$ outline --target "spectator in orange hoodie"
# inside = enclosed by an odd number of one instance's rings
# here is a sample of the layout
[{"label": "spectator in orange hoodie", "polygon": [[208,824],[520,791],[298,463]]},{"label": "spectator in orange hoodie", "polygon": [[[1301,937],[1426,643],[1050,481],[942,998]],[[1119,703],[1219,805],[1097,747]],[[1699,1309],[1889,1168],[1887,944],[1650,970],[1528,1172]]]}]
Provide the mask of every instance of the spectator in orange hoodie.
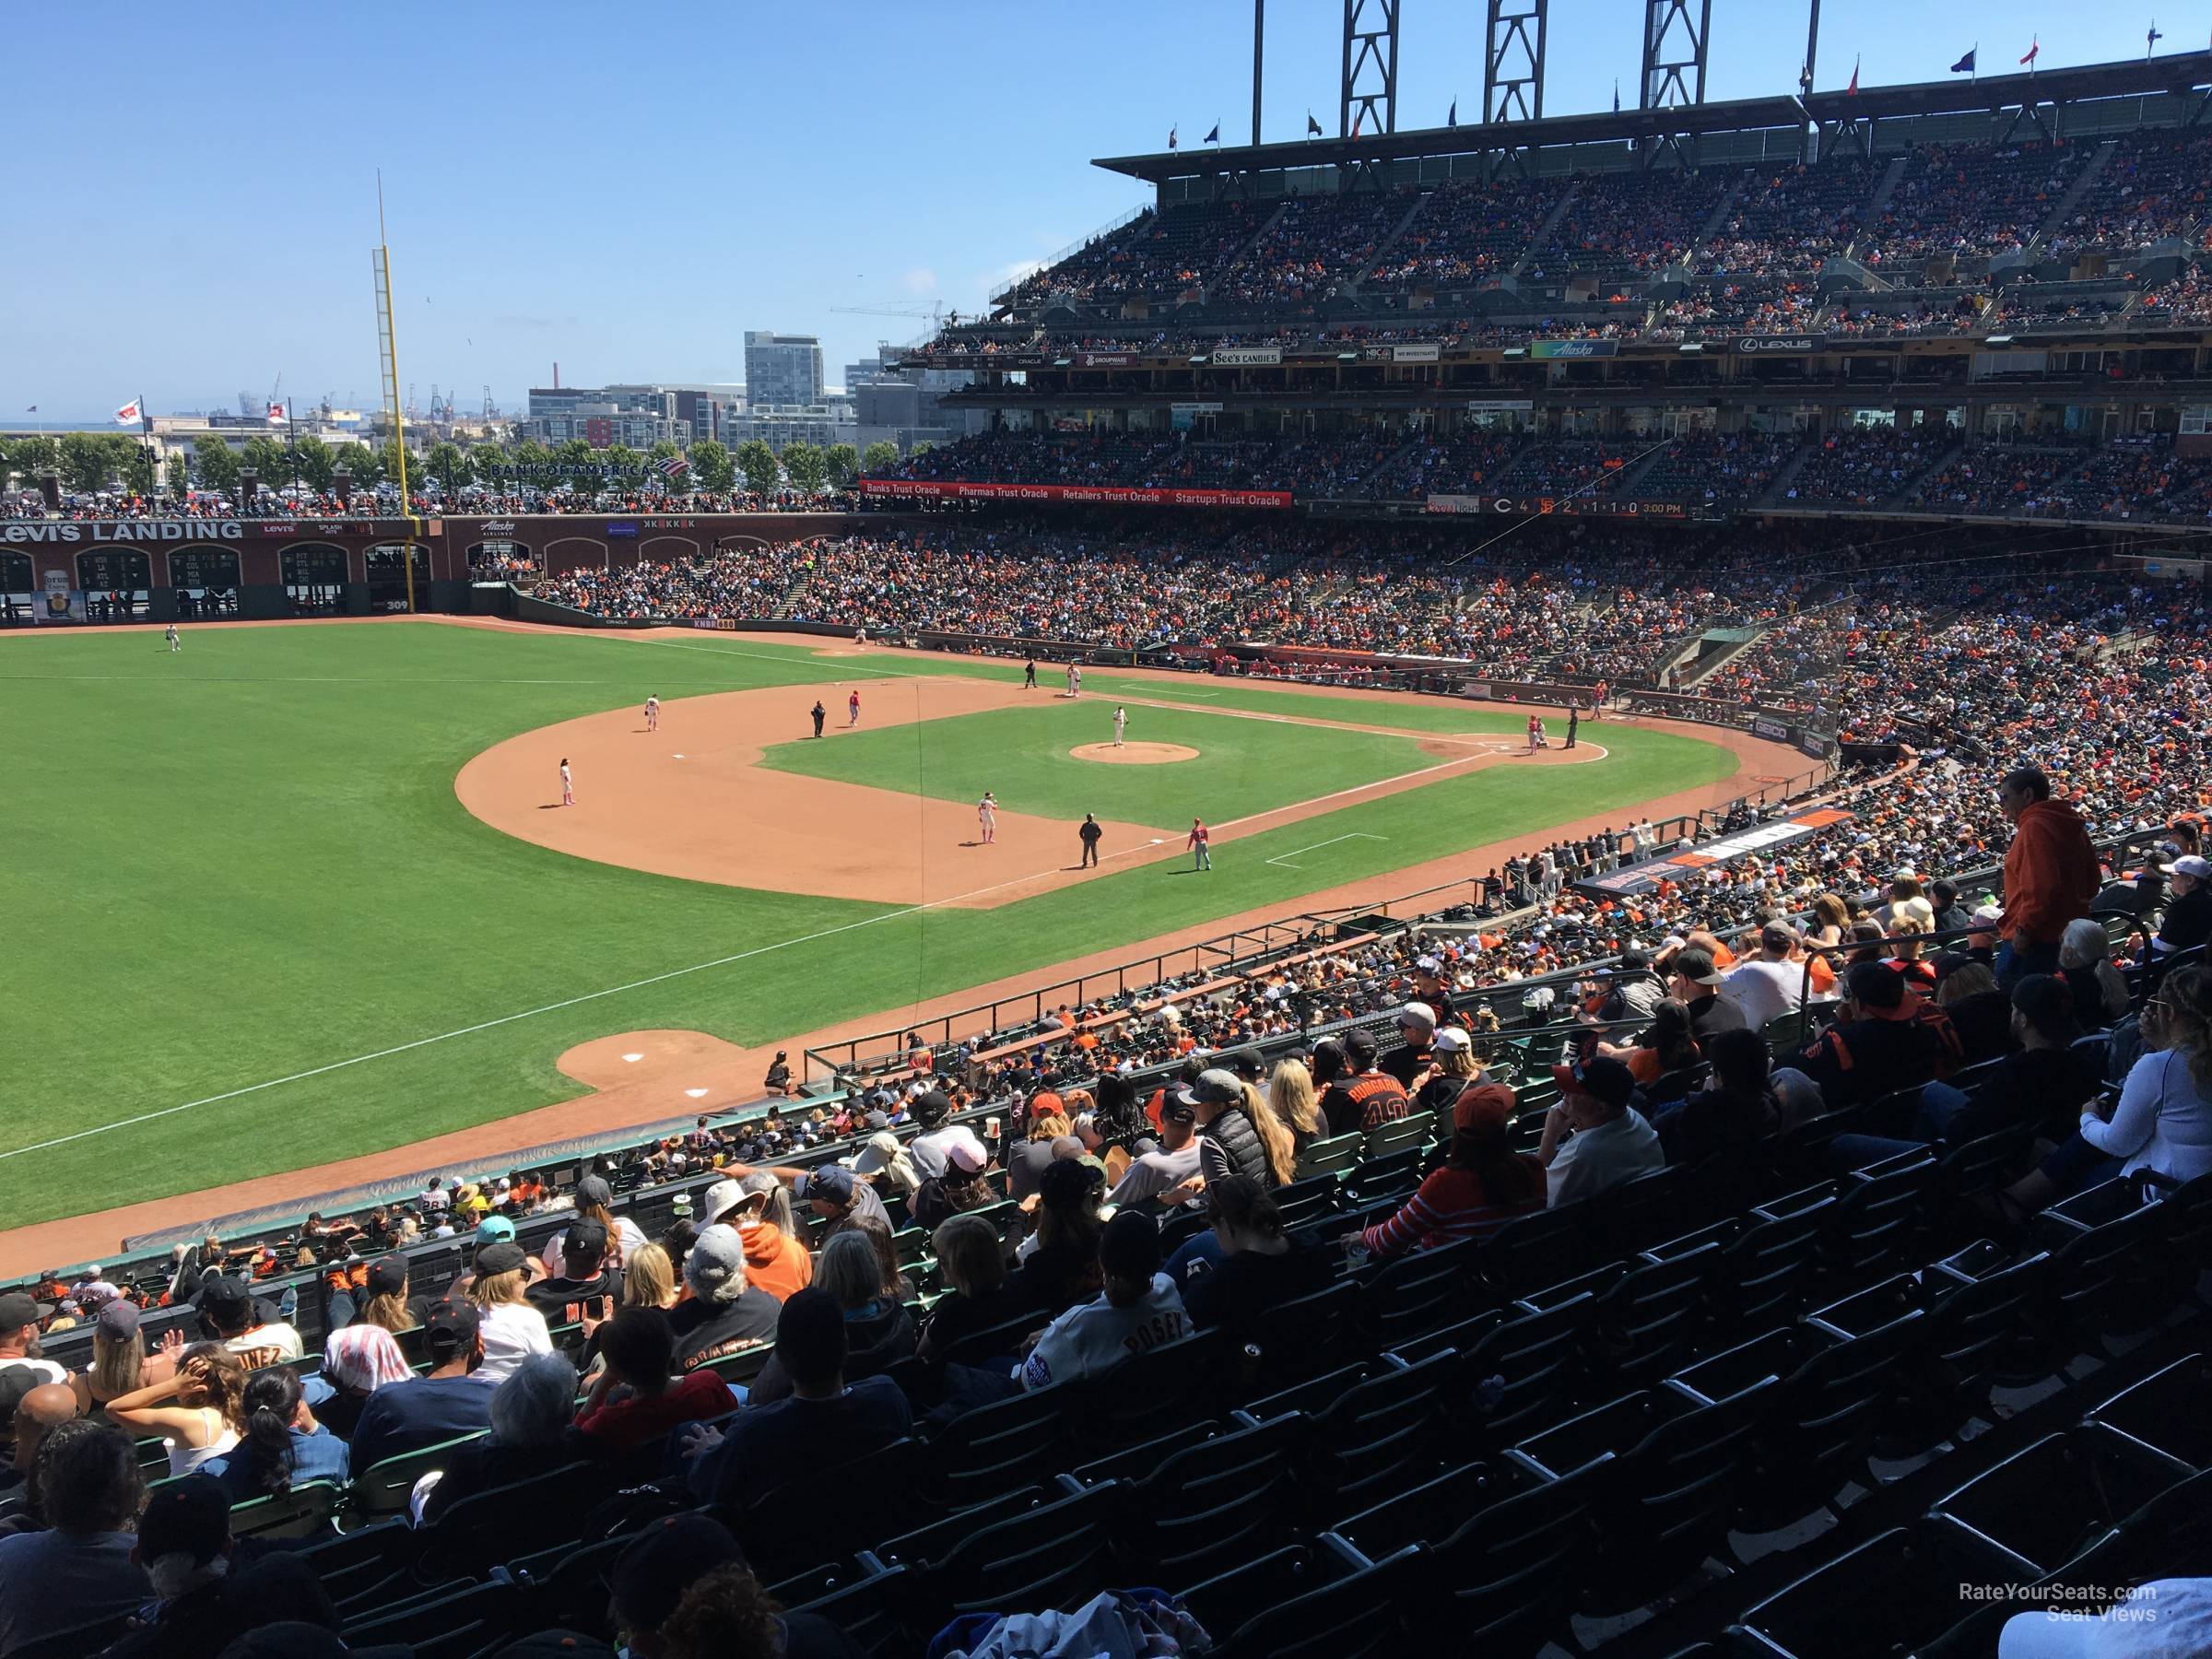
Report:
[{"label": "spectator in orange hoodie", "polygon": [[2016,830],[2004,862],[2004,911],[1999,925],[2002,940],[1995,962],[2000,986],[2008,990],[2027,974],[2056,972],[2060,940],[2067,924],[2088,913],[2100,886],[2100,864],[2081,817],[2070,804],[2053,798],[2050,778],[2040,768],[2025,767],[2007,772],[1997,788],[1999,809]]}]

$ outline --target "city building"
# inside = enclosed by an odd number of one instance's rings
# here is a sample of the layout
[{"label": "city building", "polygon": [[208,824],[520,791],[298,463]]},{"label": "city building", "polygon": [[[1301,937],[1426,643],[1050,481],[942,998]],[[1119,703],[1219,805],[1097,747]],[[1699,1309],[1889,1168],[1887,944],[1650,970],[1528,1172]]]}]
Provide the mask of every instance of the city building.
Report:
[{"label": "city building", "polygon": [[520,424],[521,435],[551,446],[580,438],[597,450],[618,445],[644,450],[665,440],[688,448],[694,437],[693,420],[679,414],[677,391],[653,385],[612,385],[601,388],[567,387],[530,389],[526,417]]},{"label": "city building", "polygon": [[745,335],[746,387],[749,405],[804,407],[820,403],[824,388],[820,343],[817,336],[747,330]]}]

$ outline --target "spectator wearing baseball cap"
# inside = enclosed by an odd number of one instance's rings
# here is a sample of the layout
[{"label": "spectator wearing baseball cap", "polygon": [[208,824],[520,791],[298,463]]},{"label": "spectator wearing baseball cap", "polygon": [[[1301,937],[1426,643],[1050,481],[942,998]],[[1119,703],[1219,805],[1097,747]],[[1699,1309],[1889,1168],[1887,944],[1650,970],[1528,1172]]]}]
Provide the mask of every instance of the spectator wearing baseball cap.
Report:
[{"label": "spectator wearing baseball cap", "polygon": [[104,1651],[101,1659],[200,1659],[224,1653],[246,1630],[286,1619],[334,1626],[337,1616],[313,1568],[292,1550],[272,1550],[241,1566],[233,1559],[229,1499],[214,1478],[197,1474],[151,1489],[137,1524],[135,1559],[147,1573],[159,1606],[149,1620]]},{"label": "spectator wearing baseball cap", "polygon": [[1692,1031],[1701,1050],[1713,1036],[1725,1030],[1748,1029],[1749,1023],[1742,1007],[1720,994],[1727,982],[1711,952],[1692,944],[1676,950],[1668,966],[1668,992],[1688,1007]]},{"label": "spectator wearing baseball cap", "polygon": [[303,1345],[296,1329],[259,1303],[249,1282],[232,1275],[220,1275],[203,1280],[196,1299],[204,1325],[250,1370],[276,1363],[295,1363],[303,1357]]},{"label": "spectator wearing baseball cap", "polygon": [[40,1356],[40,1324],[53,1312],[53,1305],[40,1302],[28,1293],[18,1290],[0,1295],[0,1374],[17,1369],[30,1371],[46,1382],[61,1382],[66,1379],[65,1368]]},{"label": "spectator wearing baseball cap", "polygon": [[1114,1207],[1150,1207],[1156,1203],[1168,1209],[1187,1203],[1195,1195],[1202,1155],[1196,1126],[1197,1108],[1177,1095],[1163,1101],[1159,1141],[1135,1158],[1107,1197]]},{"label": "spectator wearing baseball cap", "polygon": [[1159,1271],[1162,1259],[1158,1226],[1149,1216],[1135,1210],[1119,1212],[1106,1226],[1099,1240],[1099,1261],[1103,1288],[1097,1299],[1063,1313],[1049,1324],[1028,1354],[1018,1374],[1025,1391],[1043,1388],[1056,1382],[1100,1375],[1125,1359],[1177,1340],[1189,1333],[1189,1320],[1175,1284]]},{"label": "spectator wearing baseball cap", "polygon": [[1432,1049],[1439,1018],[1433,1007],[1424,1002],[1416,1001],[1404,1004],[1397,1020],[1402,1045],[1382,1063],[1381,1070],[1396,1080],[1410,1099],[1433,1075]]},{"label": "spectator wearing baseball cap", "polygon": [[2160,958],[2206,944],[2212,931],[2212,862],[2192,853],[2173,860],[2169,877],[2171,893],[2158,932],[2150,944],[2154,955]]},{"label": "spectator wearing baseball cap", "polygon": [[477,1308],[485,1356],[482,1371],[495,1384],[512,1373],[529,1356],[551,1352],[552,1343],[546,1318],[528,1301],[525,1288],[527,1258],[518,1242],[498,1241],[477,1245],[473,1258],[473,1273],[465,1298]]},{"label": "spectator wearing baseball cap", "polygon": [[887,1209],[871,1184],[838,1164],[830,1163],[795,1173],[792,1190],[794,1200],[811,1205],[814,1214],[827,1223],[824,1239],[861,1218],[880,1222],[888,1231],[895,1231]]},{"label": "spectator wearing baseball cap", "polygon": [[686,1258],[683,1277],[691,1295],[671,1312],[677,1344],[676,1369],[684,1371],[695,1371],[711,1360],[772,1339],[776,1327],[778,1305],[772,1296],[750,1287],[743,1240],[735,1229],[725,1223],[706,1226],[699,1234]]},{"label": "spectator wearing baseball cap", "polygon": [[488,1428],[493,1385],[480,1375],[484,1353],[477,1309],[466,1300],[431,1306],[422,1327],[422,1346],[431,1366],[426,1375],[383,1384],[373,1391],[362,1406],[350,1440],[349,1469],[357,1476],[379,1463]]},{"label": "spectator wearing baseball cap", "polygon": [[1490,1234],[1513,1217],[1544,1207],[1547,1184],[1544,1163],[1511,1148],[1510,1128],[1517,1102],[1513,1090],[1500,1083],[1476,1081],[1464,1086],[1453,1107],[1453,1139],[1444,1164],[1426,1176],[1415,1193],[1396,1213],[1356,1236],[1371,1256],[1387,1257]]},{"label": "spectator wearing baseball cap", "polygon": [[1380,1071],[1377,1065],[1379,1046],[1373,1034],[1360,1028],[1345,1033],[1340,1041],[1345,1058],[1345,1073],[1328,1085],[1321,1099],[1321,1108],[1332,1136],[1366,1132],[1406,1116],[1411,1108],[1406,1090],[1397,1079]]},{"label": "spectator wearing baseball cap", "polygon": [[1536,1156],[1547,1169],[1547,1208],[1592,1197],[1637,1176],[1665,1167],[1659,1136],[1634,1103],[1640,1099],[1634,1078],[1625,1063],[1599,1055],[1574,1065],[1555,1065],[1553,1071],[1562,1095],[1547,1111]]},{"label": "spectator wearing baseball cap", "polygon": [[[587,1174],[576,1182],[573,1198],[577,1218],[596,1220],[604,1226],[611,1241],[612,1265],[618,1274],[630,1251],[646,1243],[645,1235],[628,1216],[617,1217],[611,1209],[613,1195],[611,1184],[601,1175]],[[540,1250],[539,1259],[547,1277],[565,1277],[568,1271],[563,1256],[566,1232],[554,1234]]]},{"label": "spectator wearing baseball cap", "polygon": [[106,1302],[95,1318],[91,1362],[86,1371],[69,1375],[83,1411],[88,1413],[123,1395],[147,1385],[167,1381],[174,1374],[174,1359],[166,1353],[147,1354],[141,1332],[139,1309],[121,1298]]},{"label": "spectator wearing baseball cap", "polygon": [[739,1413],[724,1430],[696,1426],[677,1431],[688,1462],[685,1482],[698,1501],[743,1507],[823,1469],[846,1466],[912,1433],[912,1415],[905,1396],[895,1383],[881,1375],[847,1383],[843,1373],[847,1349],[846,1323],[838,1300],[819,1287],[809,1287],[784,1301],[776,1318],[775,1355],[791,1380],[793,1394],[786,1399]]},{"label": "spectator wearing baseball cap", "polygon": [[979,1169],[989,1163],[989,1150],[968,1124],[948,1123],[953,1104],[943,1092],[930,1088],[914,1102],[913,1114],[924,1129],[906,1147],[909,1158],[923,1178],[943,1178],[948,1170],[950,1151],[956,1147],[964,1147],[980,1157]]},{"label": "spectator wearing baseball cap", "polygon": [[1172,1098],[1194,1108],[1200,1138],[1200,1173],[1208,1182],[1233,1174],[1245,1174],[1268,1188],[1288,1184],[1295,1166],[1296,1153],[1292,1135],[1257,1088],[1224,1070],[1208,1068]]},{"label": "spectator wearing baseball cap", "polygon": [[552,1324],[598,1321],[608,1317],[622,1288],[621,1273],[614,1265],[612,1237],[604,1224],[592,1218],[579,1218],[566,1230],[562,1253],[563,1274],[538,1280],[525,1287],[525,1299]]},{"label": "spectator wearing baseball cap", "polygon": [[1443,977],[1444,966],[1441,958],[1431,953],[1417,957],[1415,963],[1415,989],[1418,1001],[1430,1008],[1439,1030],[1452,1024],[1457,1012],[1453,1004],[1448,984]]},{"label": "spectator wearing baseball cap", "polygon": [[1035,1214],[1037,1225],[1019,1248],[1022,1291],[1031,1304],[1049,1316],[1097,1293],[1100,1282],[1096,1251],[1102,1226],[1098,1213],[1103,1181],[1103,1169],[1091,1160],[1073,1158],[1055,1160],[1041,1176]]},{"label": "spectator wearing baseball cap", "polygon": [[1758,934],[1758,955],[1738,964],[1724,979],[1724,1000],[1735,1004],[1749,1030],[1762,1032],[1771,1020],[1801,1009],[1806,969],[1792,958],[1797,945],[1796,931],[1783,920],[1765,922]]}]

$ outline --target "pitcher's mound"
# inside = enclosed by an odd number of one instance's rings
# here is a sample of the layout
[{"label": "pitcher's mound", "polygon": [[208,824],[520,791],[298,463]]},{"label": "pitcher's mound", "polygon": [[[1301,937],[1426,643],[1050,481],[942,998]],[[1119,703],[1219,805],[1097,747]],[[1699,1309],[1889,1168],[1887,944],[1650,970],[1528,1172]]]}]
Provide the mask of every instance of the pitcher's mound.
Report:
[{"label": "pitcher's mound", "polygon": [[1109,742],[1078,746],[1068,752],[1076,759],[1116,764],[1145,765],[1186,761],[1199,757],[1199,750],[1180,745],[1154,742],[1130,742],[1119,747]]}]

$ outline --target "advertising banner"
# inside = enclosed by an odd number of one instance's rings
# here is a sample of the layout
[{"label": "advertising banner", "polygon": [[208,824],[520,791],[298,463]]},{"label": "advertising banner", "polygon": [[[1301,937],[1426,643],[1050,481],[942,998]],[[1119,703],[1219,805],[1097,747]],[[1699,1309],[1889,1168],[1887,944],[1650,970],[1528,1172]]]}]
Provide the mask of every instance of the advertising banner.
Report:
[{"label": "advertising banner", "polygon": [[1578,881],[1574,885],[1587,891],[1614,895],[1643,892],[1656,887],[1662,879],[1678,880],[1690,872],[1747,854],[1769,853],[1810,836],[1824,828],[1850,819],[1853,815],[1841,809],[1820,808],[1795,815]]},{"label": "advertising banner", "polygon": [[1135,367],[1138,360],[1138,354],[1132,352],[1078,352],[1075,359],[1076,366],[1085,368],[1115,368]]},{"label": "advertising banner", "polygon": [[1277,347],[1218,347],[1210,354],[1213,363],[1223,366],[1263,366],[1278,365],[1282,360],[1282,349]]},{"label": "advertising banner", "polygon": [[1441,347],[1437,343],[1399,345],[1391,347],[1391,359],[1397,363],[1435,363],[1440,360]]},{"label": "advertising banner", "polygon": [[1433,514],[1486,514],[1497,516],[1538,516],[1617,517],[1686,520],[1689,515],[1687,506],[1679,502],[1609,499],[1602,497],[1579,498],[1451,495],[1429,495],[1424,501],[1424,512]]},{"label": "advertising banner", "polygon": [[1118,504],[1160,504],[1198,507],[1248,507],[1288,509],[1293,499],[1290,491],[1150,488],[1133,487],[1033,485],[1009,483],[864,478],[857,485],[863,496],[927,500],[1007,500],[1027,501]]},{"label": "advertising banner", "polygon": [[43,604],[37,614],[41,620],[56,622],[73,620],[81,621],[86,618],[85,598],[82,592],[71,590],[71,575],[67,570],[49,569],[43,572]]},{"label": "advertising banner", "polygon": [[1810,353],[1819,348],[1823,343],[1819,337],[1800,335],[1739,336],[1731,342],[1729,349],[1738,354],[1798,355]]},{"label": "advertising banner", "polygon": [[1613,358],[1618,355],[1618,342],[1609,339],[1535,340],[1529,347],[1530,358],[1535,360]]},{"label": "advertising banner", "polygon": [[1774,741],[1786,741],[1789,736],[1789,728],[1783,723],[1762,716],[1753,718],[1751,730],[1759,737]]}]

